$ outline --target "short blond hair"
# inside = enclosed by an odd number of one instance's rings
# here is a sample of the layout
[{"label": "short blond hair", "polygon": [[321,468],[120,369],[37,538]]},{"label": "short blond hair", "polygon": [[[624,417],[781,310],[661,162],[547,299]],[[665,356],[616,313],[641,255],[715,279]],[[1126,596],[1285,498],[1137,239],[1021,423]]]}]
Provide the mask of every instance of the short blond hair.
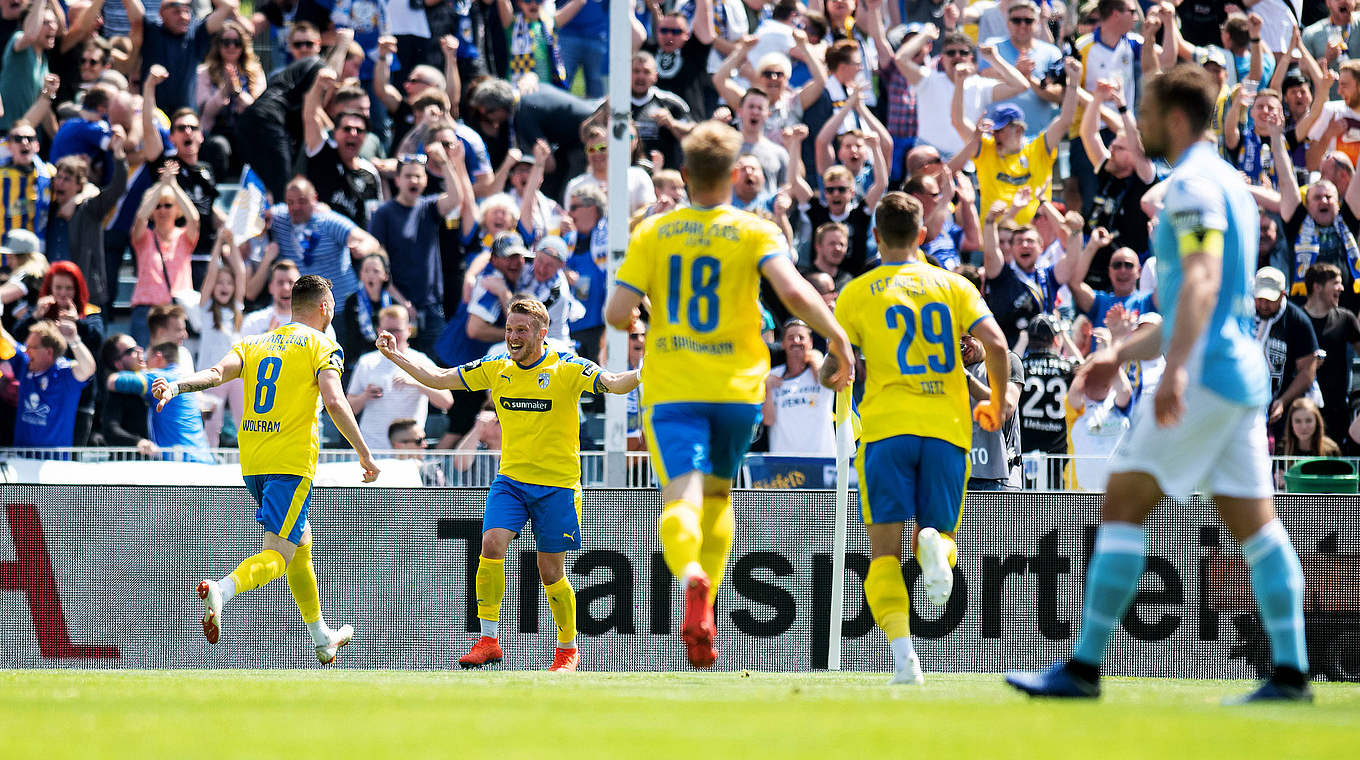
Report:
[{"label": "short blond hair", "polygon": [[29,335],[38,335],[42,346],[51,349],[54,353],[54,357],[63,357],[67,350],[67,342],[54,321],[39,321],[30,326]]},{"label": "short blond hair", "polygon": [[706,121],[695,128],[682,141],[685,173],[692,190],[708,191],[730,184],[732,171],[742,147],[742,135],[731,127],[716,121]]},{"label": "short blond hair", "polygon": [[530,317],[540,329],[547,329],[550,324],[550,318],[546,306],[540,301],[531,297],[520,296],[510,303],[507,314],[522,314]]}]

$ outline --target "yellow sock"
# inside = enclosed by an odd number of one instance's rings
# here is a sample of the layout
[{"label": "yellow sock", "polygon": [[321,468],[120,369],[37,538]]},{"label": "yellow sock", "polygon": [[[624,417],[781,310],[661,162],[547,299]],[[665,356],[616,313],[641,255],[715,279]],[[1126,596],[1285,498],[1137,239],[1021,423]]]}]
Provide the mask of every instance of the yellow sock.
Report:
[{"label": "yellow sock", "polygon": [[703,504],[703,512],[700,523],[702,534],[702,541],[698,562],[710,579],[709,602],[713,603],[724,575],[733,539],[735,523],[731,500],[729,496],[725,498],[705,498]]},{"label": "yellow sock", "polygon": [[665,560],[672,573],[678,578],[683,578],[691,566],[699,563],[702,535],[700,515],[702,511],[701,507],[682,499],[670,502],[665,506],[659,521],[659,534]]},{"label": "yellow sock", "polygon": [[545,591],[553,618],[557,628],[559,645],[564,647],[568,645],[575,646],[576,630],[576,599],[573,588],[568,580],[565,576],[552,584],[544,584]]},{"label": "yellow sock", "polygon": [[281,554],[274,550],[267,549],[242,561],[230,575],[235,584],[237,595],[261,587],[284,574],[286,564]]},{"label": "yellow sock", "polygon": [[872,560],[864,583],[865,596],[876,623],[883,630],[889,641],[909,636],[909,600],[899,561],[896,557],[884,556]]},{"label": "yellow sock", "polygon": [[318,588],[311,556],[312,544],[308,544],[297,546],[293,559],[288,565],[286,570],[287,584],[305,623],[315,623],[321,619]]},{"label": "yellow sock", "polygon": [[482,556],[479,560],[475,581],[475,588],[479,619],[493,621],[498,621],[500,607],[504,596],[505,588],[504,559],[492,559]]},{"label": "yellow sock", "polygon": [[[941,532],[940,537],[946,544],[948,548],[947,555],[947,560],[948,564],[951,568],[956,566],[958,551],[957,544],[953,538]],[[920,561],[920,548],[918,543],[916,554],[918,561]]]}]

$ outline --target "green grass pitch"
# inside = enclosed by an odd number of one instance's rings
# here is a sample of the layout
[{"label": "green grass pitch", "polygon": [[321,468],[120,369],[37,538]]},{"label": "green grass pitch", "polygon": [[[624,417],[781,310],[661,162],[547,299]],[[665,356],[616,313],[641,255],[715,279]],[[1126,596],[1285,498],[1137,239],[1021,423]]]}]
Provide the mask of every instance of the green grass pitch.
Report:
[{"label": "green grass pitch", "polygon": [[1339,758],[1352,756],[1360,742],[1360,687],[1316,683],[1317,703],[1311,706],[1223,707],[1220,698],[1247,692],[1250,682],[1107,678],[1103,700],[1082,703],[1032,701],[1011,691],[996,674],[928,674],[924,688],[885,686],[886,674],[622,673],[282,671],[0,671],[0,758],[402,758],[633,758],[800,758],[874,760],[881,758]]}]

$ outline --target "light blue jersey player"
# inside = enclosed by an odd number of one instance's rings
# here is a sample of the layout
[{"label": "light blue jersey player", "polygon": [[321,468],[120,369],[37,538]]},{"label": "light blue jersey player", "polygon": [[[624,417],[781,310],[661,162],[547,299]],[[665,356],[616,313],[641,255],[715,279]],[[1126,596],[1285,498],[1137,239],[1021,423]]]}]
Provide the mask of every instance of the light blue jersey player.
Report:
[{"label": "light blue jersey player", "polygon": [[1203,67],[1184,63],[1150,80],[1144,94],[1140,130],[1148,156],[1163,156],[1175,163],[1154,239],[1163,323],[1159,329],[1138,329],[1128,341],[1095,354],[1084,369],[1087,386],[1107,386],[1124,363],[1165,355],[1165,370],[1154,396],[1143,395],[1134,411],[1132,427],[1115,453],[1085,591],[1081,629],[1072,659],[1041,672],[1009,672],[1006,681],[1034,696],[1093,697],[1099,694],[1099,670],[1112,631],[1128,610],[1146,564],[1143,522],[1164,494],[1182,502],[1198,489],[1210,494],[1221,516],[1241,544],[1264,625],[1271,641],[1274,672],[1271,679],[1244,700],[1311,701],[1302,612],[1304,580],[1299,559],[1273,507],[1265,415],[1269,378],[1261,350],[1252,337],[1253,304],[1251,282],[1256,263],[1259,218],[1256,204],[1236,170],[1220,158],[1209,131],[1217,87]]}]

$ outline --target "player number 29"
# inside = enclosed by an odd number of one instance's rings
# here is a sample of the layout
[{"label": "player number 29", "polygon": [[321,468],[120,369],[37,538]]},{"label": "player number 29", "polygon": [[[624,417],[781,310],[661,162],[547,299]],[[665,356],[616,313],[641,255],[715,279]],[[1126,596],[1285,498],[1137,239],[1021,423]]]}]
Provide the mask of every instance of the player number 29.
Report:
[{"label": "player number 29", "polygon": [[[955,363],[956,340],[948,309],[943,303],[931,302],[922,307],[918,326],[917,314],[908,306],[899,304],[890,306],[885,313],[887,327],[894,330],[903,329],[903,334],[898,346],[897,355],[900,372],[904,375],[924,374],[929,369],[937,373],[947,373],[953,370]],[[928,354],[926,365],[913,364],[908,361],[908,351],[919,332],[919,336],[926,342],[939,347],[939,354]]]},{"label": "player number 29", "polygon": [[282,361],[280,357],[269,356],[261,360],[258,366],[253,404],[254,413],[261,414],[269,412],[275,403],[276,384],[281,373]]},{"label": "player number 29", "polygon": [[697,257],[691,264],[688,280],[690,294],[688,299],[684,299],[682,292],[684,285],[683,256],[673,254],[669,260],[669,288],[667,302],[669,322],[673,324],[681,323],[681,301],[685,301],[685,316],[690,327],[697,332],[709,332],[716,328],[719,319],[717,290],[720,279],[720,262],[717,258],[706,256]]}]

